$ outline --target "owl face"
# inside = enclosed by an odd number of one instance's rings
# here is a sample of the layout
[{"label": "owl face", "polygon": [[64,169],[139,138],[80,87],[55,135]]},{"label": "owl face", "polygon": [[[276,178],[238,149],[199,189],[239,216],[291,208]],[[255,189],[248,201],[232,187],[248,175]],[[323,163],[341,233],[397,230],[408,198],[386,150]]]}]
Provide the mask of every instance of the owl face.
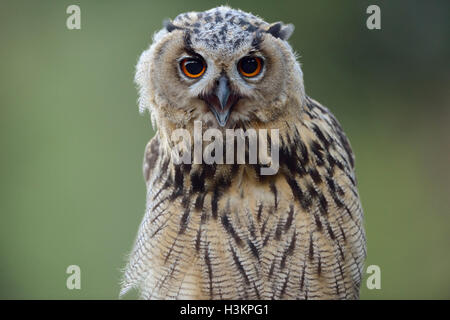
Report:
[{"label": "owl face", "polygon": [[219,7],[206,12],[181,14],[172,22],[166,22],[165,28],[156,34],[153,45],[140,59],[136,79],[141,89],[141,98],[148,99],[150,110],[155,113],[157,118],[163,116],[174,122],[184,124],[200,120],[208,127],[223,128],[232,128],[239,124],[245,125],[249,122],[266,122],[274,119],[284,112],[282,108],[288,95],[287,91],[295,87],[301,92],[303,87],[300,68],[290,46],[286,41],[294,28],[290,25],[285,26],[281,23],[269,24],[252,15],[225,7]]}]

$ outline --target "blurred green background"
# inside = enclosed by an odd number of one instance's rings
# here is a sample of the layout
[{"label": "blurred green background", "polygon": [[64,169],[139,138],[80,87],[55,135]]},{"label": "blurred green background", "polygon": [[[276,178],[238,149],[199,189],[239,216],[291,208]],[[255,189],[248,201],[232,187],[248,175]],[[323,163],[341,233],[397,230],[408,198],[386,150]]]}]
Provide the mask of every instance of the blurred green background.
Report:
[{"label": "blurred green background", "polygon": [[[205,10],[224,3],[220,1],[6,1],[2,0],[0,6],[0,215],[0,299],[114,299],[118,297],[120,276],[144,212],[145,190],[141,169],[144,146],[153,134],[148,115],[140,116],[136,105],[137,93],[133,83],[134,67],[141,52],[149,45],[152,33],[159,29],[164,18],[173,18],[180,12]],[[280,21],[295,23],[296,29],[290,42],[301,57],[307,93],[330,108],[341,122],[351,141],[356,157],[357,173],[365,216],[368,244],[367,265],[380,265],[382,273],[382,290],[367,290],[364,280],[361,298],[366,299],[387,299],[450,298],[450,89],[450,1],[290,1],[254,0],[250,1],[228,1],[229,5],[257,14],[271,22]],[[366,9],[371,3],[381,6],[382,30],[366,29]],[[67,290],[65,269],[72,264],[81,266],[81,290]],[[81,6],[81,30],[68,30],[66,9],[71,3]]]}]

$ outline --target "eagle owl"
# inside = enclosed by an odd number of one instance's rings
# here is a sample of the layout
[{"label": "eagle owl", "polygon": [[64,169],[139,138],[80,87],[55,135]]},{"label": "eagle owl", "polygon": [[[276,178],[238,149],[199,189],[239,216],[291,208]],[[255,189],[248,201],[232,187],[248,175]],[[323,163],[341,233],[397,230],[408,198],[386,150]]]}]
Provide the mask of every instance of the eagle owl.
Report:
[{"label": "eagle owl", "polygon": [[[148,50],[143,52],[137,65],[135,80],[138,86],[140,111],[149,110],[153,124],[159,129],[146,147],[143,168],[147,188],[145,213],[124,274],[121,295],[136,287],[143,299],[358,299],[366,251],[363,213],[358,194],[354,169],[354,157],[348,140],[338,122],[329,110],[305,94],[301,67],[292,48],[287,41],[295,27],[279,22],[270,24],[252,14],[222,6],[203,12],[191,12],[178,15],[173,21],[165,21],[163,29],[156,33]],[[195,163],[176,163],[173,158],[174,143],[171,138],[174,131],[181,128],[190,133],[194,131],[195,122],[200,122],[203,129],[276,129],[279,135],[279,169],[274,175],[261,175],[261,164]]]}]

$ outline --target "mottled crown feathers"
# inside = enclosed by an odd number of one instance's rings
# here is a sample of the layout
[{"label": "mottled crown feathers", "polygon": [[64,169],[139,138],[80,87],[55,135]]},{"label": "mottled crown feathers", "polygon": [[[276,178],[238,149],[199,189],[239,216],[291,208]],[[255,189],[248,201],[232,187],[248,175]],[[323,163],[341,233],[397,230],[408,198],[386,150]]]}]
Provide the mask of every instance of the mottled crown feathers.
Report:
[{"label": "mottled crown feathers", "polygon": [[[294,26],[291,24],[284,24],[280,22],[269,24],[258,17],[242,11],[223,6],[202,12],[192,12],[180,14],[172,21],[169,19],[164,20],[163,25],[165,29],[169,32],[176,30],[187,30],[197,36],[197,39],[201,39],[210,42],[226,40],[226,34],[232,31],[233,36],[239,44],[244,38],[248,38],[252,33],[263,32],[270,34],[276,38],[287,41],[294,31]],[[210,36],[210,40],[205,38]]]}]

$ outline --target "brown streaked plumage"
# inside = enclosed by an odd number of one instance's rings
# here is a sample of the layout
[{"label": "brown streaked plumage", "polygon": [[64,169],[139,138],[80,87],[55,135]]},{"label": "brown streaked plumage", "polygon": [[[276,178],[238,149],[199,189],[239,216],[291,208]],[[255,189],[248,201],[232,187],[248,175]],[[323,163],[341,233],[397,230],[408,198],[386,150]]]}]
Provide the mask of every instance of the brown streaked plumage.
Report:
[{"label": "brown streaked plumage", "polygon": [[[144,175],[147,186],[147,200],[146,211],[124,275],[122,294],[135,286],[146,299],[358,299],[366,250],[361,206],[356,185],[353,154],[348,141],[340,125],[329,110],[304,94],[301,69],[287,41],[294,28],[278,23],[270,25],[259,18],[227,7],[220,7],[206,12],[180,15],[155,36],[154,43],[142,56],[137,68],[136,80],[140,88],[140,107],[151,111],[153,122],[158,125],[158,131],[145,148]],[[244,164],[174,164],[170,154],[173,147],[170,137],[175,128],[184,128],[192,132],[194,120],[202,121],[205,128],[235,128],[278,129],[280,136],[280,167],[277,175],[261,176],[258,165]],[[217,91],[218,82],[225,74],[228,86],[238,99],[223,126],[203,96]],[[199,80],[185,79],[177,69],[177,61],[187,54],[200,55],[207,63],[206,73]],[[240,78],[236,72],[237,62],[250,52],[260,55],[264,61],[264,72],[255,80]],[[213,30],[208,27],[211,20],[215,22]]]}]

